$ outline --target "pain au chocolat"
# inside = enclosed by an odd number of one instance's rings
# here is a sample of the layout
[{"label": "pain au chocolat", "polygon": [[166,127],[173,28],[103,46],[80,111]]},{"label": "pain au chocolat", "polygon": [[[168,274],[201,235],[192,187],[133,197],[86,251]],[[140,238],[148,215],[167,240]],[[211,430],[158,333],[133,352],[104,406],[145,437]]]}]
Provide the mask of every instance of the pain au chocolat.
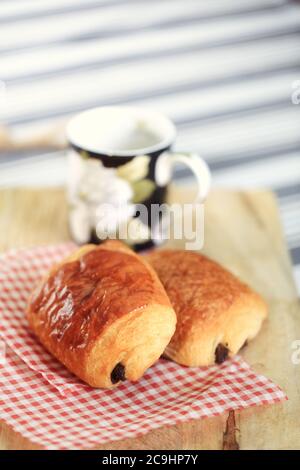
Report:
[{"label": "pain au chocolat", "polygon": [[115,240],[109,240],[98,246],[92,245],[83,246],[59,264],[53,267],[32,295],[28,308],[28,319],[33,331],[47,350],[51,353],[72,372],[91,386],[109,388],[126,379],[133,381],[138,380],[151,365],[160,357],[175,331],[176,315],[165,292],[154,270],[140,257],[122,243]]},{"label": "pain au chocolat", "polygon": [[204,256],[190,251],[181,251],[164,250],[151,252],[146,258],[156,271],[169,297],[177,315],[177,322],[176,331],[165,351],[166,355],[181,364],[188,366],[205,366],[215,363],[221,363],[228,357],[236,354],[243,345],[257,334],[267,313],[266,305],[262,298],[220,265]]}]

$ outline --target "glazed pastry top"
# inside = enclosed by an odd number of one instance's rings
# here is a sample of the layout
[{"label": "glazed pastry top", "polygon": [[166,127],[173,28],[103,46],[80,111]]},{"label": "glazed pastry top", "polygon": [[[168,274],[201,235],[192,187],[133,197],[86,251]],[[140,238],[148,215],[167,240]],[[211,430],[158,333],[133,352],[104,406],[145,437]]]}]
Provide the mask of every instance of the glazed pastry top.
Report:
[{"label": "glazed pastry top", "polygon": [[70,351],[85,348],[92,345],[94,341],[107,327],[120,317],[151,304],[170,305],[160,284],[147,265],[135,255],[125,251],[117,251],[102,249],[100,245],[75,260],[66,261],[53,270],[32,297],[30,305],[31,314],[35,315],[40,328],[49,335],[50,342],[61,344]]},{"label": "glazed pastry top", "polygon": [[179,251],[165,250],[151,253],[148,258],[156,271],[166,290],[177,315],[178,321],[182,328],[176,331],[176,337],[183,335],[193,327],[196,320],[198,323],[207,322],[213,322],[215,317],[217,317],[221,311],[227,311],[239,296],[249,292],[249,288],[230,273],[213,261],[208,258],[197,253],[186,251]]}]

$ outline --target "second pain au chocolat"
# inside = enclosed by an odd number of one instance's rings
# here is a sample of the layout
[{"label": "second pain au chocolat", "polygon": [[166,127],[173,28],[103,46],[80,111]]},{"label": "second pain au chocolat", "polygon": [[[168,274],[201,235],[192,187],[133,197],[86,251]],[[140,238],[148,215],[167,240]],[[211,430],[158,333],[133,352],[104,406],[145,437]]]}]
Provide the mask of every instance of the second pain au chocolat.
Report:
[{"label": "second pain au chocolat", "polygon": [[51,353],[72,372],[91,386],[107,388],[115,386],[125,380],[137,381],[150,366],[160,357],[175,331],[176,315],[165,292],[154,270],[140,257],[122,243],[115,240],[109,240],[98,246],[92,245],[83,246],[59,264],[53,267],[31,296],[27,313],[30,326],[45,348]]},{"label": "second pain au chocolat", "polygon": [[206,257],[197,253],[189,251],[162,250],[154,251],[147,256],[148,261],[156,271],[169,297],[177,315],[176,331],[165,351],[166,355],[181,364],[188,366],[206,366],[215,363],[221,363],[234,354],[257,334],[267,313],[266,305],[262,298],[220,265]]}]

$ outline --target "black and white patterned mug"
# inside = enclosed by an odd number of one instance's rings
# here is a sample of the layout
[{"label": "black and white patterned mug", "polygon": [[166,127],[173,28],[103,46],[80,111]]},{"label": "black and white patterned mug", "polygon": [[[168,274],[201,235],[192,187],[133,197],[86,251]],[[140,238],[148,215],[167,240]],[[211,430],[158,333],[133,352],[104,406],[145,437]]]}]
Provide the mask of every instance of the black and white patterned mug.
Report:
[{"label": "black and white patterned mug", "polygon": [[[72,237],[79,244],[91,242],[98,243],[107,238],[117,238],[121,232],[126,234],[125,241],[137,250],[145,249],[159,242],[153,235],[153,227],[160,222],[151,216],[151,206],[166,203],[167,189],[172,177],[172,169],[174,164],[179,162],[188,166],[195,176],[198,184],[198,192],[196,202],[203,202],[210,188],[210,172],[204,160],[196,154],[170,152],[176,137],[175,125],[166,116],[147,108],[112,106],[91,109],[77,115],[71,119],[67,127],[67,136],[71,149],[69,153],[69,167],[67,192],[69,205],[69,224]],[[143,218],[140,210],[141,205],[146,208],[147,220],[143,210]]]}]

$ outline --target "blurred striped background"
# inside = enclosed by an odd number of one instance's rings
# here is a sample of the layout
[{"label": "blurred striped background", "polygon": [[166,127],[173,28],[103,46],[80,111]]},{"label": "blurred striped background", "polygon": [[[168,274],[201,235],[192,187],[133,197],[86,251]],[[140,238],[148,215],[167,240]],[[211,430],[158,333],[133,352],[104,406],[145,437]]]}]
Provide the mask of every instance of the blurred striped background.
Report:
[{"label": "blurred striped background", "polygon": [[[196,150],[207,160],[213,173],[213,185],[225,187],[268,187],[277,193],[284,227],[294,266],[295,274],[300,290],[300,105],[292,103],[292,94],[300,85],[300,4],[279,0],[50,0],[0,0],[0,186],[31,185],[63,185],[66,177],[66,159],[62,134],[63,124],[70,115],[93,106],[122,103],[155,107],[170,116],[177,124],[179,132],[176,149]],[[189,181],[190,176],[180,167],[175,176],[182,182]]]}]

